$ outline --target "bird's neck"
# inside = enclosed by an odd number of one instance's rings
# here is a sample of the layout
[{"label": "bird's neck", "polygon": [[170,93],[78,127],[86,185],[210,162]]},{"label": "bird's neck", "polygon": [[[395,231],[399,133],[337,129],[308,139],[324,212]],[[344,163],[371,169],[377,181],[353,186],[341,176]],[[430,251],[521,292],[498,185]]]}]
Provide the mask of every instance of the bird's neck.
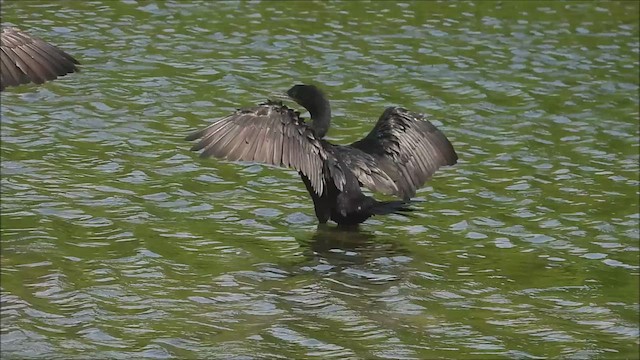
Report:
[{"label": "bird's neck", "polygon": [[324,137],[328,130],[330,126],[331,118],[331,110],[328,101],[323,99],[316,104],[312,108],[308,109],[311,117],[312,122],[311,126],[315,133],[316,137],[320,138]]}]

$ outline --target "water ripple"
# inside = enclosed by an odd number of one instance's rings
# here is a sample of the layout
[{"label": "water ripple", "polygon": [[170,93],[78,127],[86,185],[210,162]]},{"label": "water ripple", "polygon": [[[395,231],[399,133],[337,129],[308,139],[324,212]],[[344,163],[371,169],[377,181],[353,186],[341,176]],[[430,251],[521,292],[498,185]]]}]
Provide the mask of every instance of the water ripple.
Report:
[{"label": "water ripple", "polygon": [[[14,358],[253,358],[258,355],[270,358],[554,358],[638,357],[638,176],[638,10],[635,3],[371,3],[364,7],[360,3],[252,2],[101,2],[60,4],[3,3],[3,21],[48,39],[81,59],[83,71],[39,87],[31,85],[3,90],[1,111],[2,283],[0,290],[2,356]],[[396,105],[425,113],[452,141],[460,157],[456,166],[440,170],[418,193],[415,216],[372,218],[357,232],[317,229],[311,203],[295,171],[197,158],[182,139],[187,133],[239,107],[262,101],[273,91],[287,89],[294,82],[320,83],[332,98],[334,120],[329,140],[347,144],[367,134],[385,106]]]}]

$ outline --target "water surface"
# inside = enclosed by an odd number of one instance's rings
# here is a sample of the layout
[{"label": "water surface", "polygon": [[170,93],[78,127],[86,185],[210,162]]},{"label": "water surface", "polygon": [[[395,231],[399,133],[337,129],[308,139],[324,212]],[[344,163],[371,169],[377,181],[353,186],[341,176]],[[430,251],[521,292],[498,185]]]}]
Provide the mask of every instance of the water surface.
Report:
[{"label": "water surface", "polygon": [[[639,331],[638,90],[638,2],[442,2],[234,2],[76,1],[48,3],[3,1],[3,21],[53,42],[82,60],[82,72],[41,86],[22,86],[2,92],[1,165],[1,345],[3,358],[418,358],[638,358]],[[416,196],[423,201],[415,219],[393,216],[370,219],[356,234],[317,228],[311,202],[295,171],[197,158],[183,136],[238,107],[251,105],[300,81],[320,84],[330,96],[335,117],[329,140],[349,144],[367,133],[386,106],[397,105],[425,113],[449,136],[461,159],[456,166],[442,169]]]}]

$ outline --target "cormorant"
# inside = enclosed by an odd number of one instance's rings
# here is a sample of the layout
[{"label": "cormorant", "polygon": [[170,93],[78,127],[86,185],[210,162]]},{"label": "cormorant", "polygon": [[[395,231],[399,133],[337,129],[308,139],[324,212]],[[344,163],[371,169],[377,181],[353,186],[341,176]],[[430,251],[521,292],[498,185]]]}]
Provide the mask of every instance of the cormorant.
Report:
[{"label": "cormorant", "polygon": [[[295,85],[287,91],[287,95],[310,113],[311,124],[305,123],[299,113],[277,101],[270,100],[257,106],[238,110],[203,129],[188,135],[185,140],[201,139],[190,150],[195,151],[203,150],[201,157],[215,157],[232,161],[247,161],[289,167],[298,171],[313,201],[316,215],[321,224],[331,219],[339,225],[356,225],[375,215],[411,212],[410,199],[440,166],[456,164],[457,156],[452,145],[442,132],[421,115],[399,107],[389,107],[383,112],[374,128],[366,137],[349,145],[334,145],[323,139],[329,128],[331,119],[330,104],[323,92],[314,85]],[[402,201],[378,201],[362,193],[361,186],[386,194],[399,196]]]},{"label": "cormorant", "polygon": [[3,28],[0,39],[0,92],[8,86],[15,86],[31,82],[41,84],[48,80],[53,80],[60,76],[80,70],[75,66],[80,64],[77,60],[62,50],[40,39],[15,28]]}]

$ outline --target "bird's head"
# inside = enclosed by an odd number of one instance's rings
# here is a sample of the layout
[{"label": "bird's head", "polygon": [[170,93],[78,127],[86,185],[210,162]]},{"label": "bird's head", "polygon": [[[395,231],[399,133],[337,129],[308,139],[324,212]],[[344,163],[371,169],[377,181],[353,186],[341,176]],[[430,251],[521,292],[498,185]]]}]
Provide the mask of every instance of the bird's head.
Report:
[{"label": "bird's head", "polygon": [[330,126],[331,114],[331,108],[328,100],[322,91],[314,85],[299,85],[301,84],[292,86],[287,92],[287,95],[297,103],[305,108],[310,113],[312,121],[311,127],[315,131],[315,135],[319,138],[323,138]]},{"label": "bird's head", "polygon": [[300,105],[304,107],[309,110],[311,108],[316,108],[321,103],[326,102],[326,98],[323,92],[318,88],[314,85],[307,85],[300,84],[292,86],[287,92],[287,95],[293,100]]}]

